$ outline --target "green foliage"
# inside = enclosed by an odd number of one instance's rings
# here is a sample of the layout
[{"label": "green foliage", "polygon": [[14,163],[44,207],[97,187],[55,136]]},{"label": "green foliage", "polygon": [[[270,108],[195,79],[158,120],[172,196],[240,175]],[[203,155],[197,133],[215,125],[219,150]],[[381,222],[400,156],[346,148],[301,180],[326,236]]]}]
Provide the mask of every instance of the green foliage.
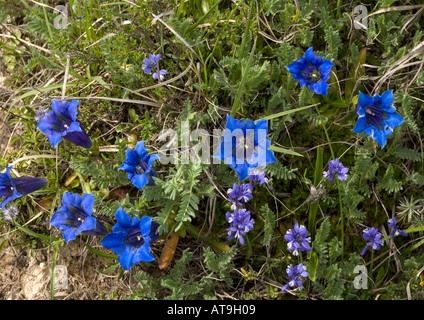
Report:
[{"label": "green foliage", "polygon": [[203,248],[203,256],[206,268],[206,272],[200,275],[196,273],[196,277],[188,270],[192,269],[189,265],[194,254],[187,249],[182,252],[182,256],[176,260],[174,265],[165,277],[157,278],[151,276],[146,272],[142,271],[134,277],[139,283],[140,289],[134,292],[133,298],[146,299],[158,299],[158,292],[160,288],[166,288],[169,293],[160,299],[171,300],[196,299],[202,298],[207,299],[214,298],[214,291],[219,284],[216,280],[217,279],[228,285],[232,285],[232,279],[229,272],[233,269],[232,259],[236,252],[234,247],[228,252],[218,255],[213,252],[209,247]]},{"label": "green foliage", "polygon": [[[48,178],[49,187],[13,201],[21,212],[15,223],[0,219],[0,250],[10,243],[32,250],[53,250],[59,241],[48,226],[64,192],[93,193],[95,216],[113,226],[113,217],[119,205],[133,217],[152,216],[163,234],[153,249],[154,254],[169,233],[177,231],[181,238],[170,266],[159,271],[155,262],[138,266],[135,277],[140,287],[128,296],[135,299],[216,299],[228,294],[239,299],[287,299],[277,286],[288,281],[284,271],[288,263],[304,262],[310,274],[303,290],[298,294],[300,299],[376,299],[405,299],[408,287],[414,299],[422,299],[424,294],[418,278],[423,262],[422,229],[410,233],[409,238],[396,237],[391,243],[401,254],[394,260],[388,258],[387,246],[372,257],[359,255],[365,244],[361,232],[365,226],[387,227],[387,214],[397,216],[400,229],[424,227],[424,175],[422,138],[424,134],[422,51],[423,21],[418,0],[409,0],[407,11],[395,0],[359,1],[298,0],[294,1],[266,0],[256,2],[207,0],[197,1],[70,1],[66,29],[55,29],[53,22],[58,14],[43,0],[36,1],[0,0],[0,56],[5,94],[0,95],[2,123],[0,165],[5,166],[15,163],[14,168],[19,174]],[[124,159],[124,152],[137,141],[145,140],[154,154],[161,147],[157,139],[162,129],[172,128],[180,135],[185,132],[180,123],[188,120],[190,130],[224,128],[226,115],[232,113],[238,119],[260,120],[268,116],[268,136],[273,147],[288,149],[293,153],[275,153],[278,161],[264,168],[270,184],[254,187],[253,198],[246,205],[256,223],[244,247],[234,241],[230,252],[218,253],[206,246],[216,240],[228,251],[226,212],[231,210],[225,192],[236,183],[243,183],[228,165],[185,163],[163,165],[157,161],[155,185],[139,190],[131,185],[126,173],[118,169]],[[36,128],[35,112],[62,96],[79,99],[78,120],[92,138],[94,148],[83,150],[66,141],[59,144],[58,157],[42,132]],[[371,137],[351,132],[357,121],[355,106],[359,91],[371,94],[394,91],[394,106],[406,122],[394,130],[383,149]],[[314,94],[308,86],[301,86],[285,68],[304,54],[309,47],[334,63],[327,96]],[[313,250],[299,259],[287,255],[284,231],[295,221],[308,225]],[[329,181],[321,175],[334,155],[349,169],[347,181]],[[161,54],[158,69],[166,69],[165,84],[143,71],[143,61],[151,53]],[[354,267],[365,264],[369,273],[369,290],[360,290],[353,287]],[[352,9],[361,3],[369,10],[367,30],[354,29]],[[278,116],[300,107],[313,105],[317,106]],[[310,196],[314,191],[320,195],[319,201],[312,202]],[[68,78],[63,92],[64,76],[69,62]],[[116,263],[107,265],[107,273],[118,267]],[[179,156],[186,151],[180,143],[177,147]],[[195,149],[197,141],[190,141],[189,152]],[[191,226],[199,231],[193,237]],[[340,235],[344,228],[343,249]]]},{"label": "green foliage", "polygon": [[261,244],[265,246],[269,245],[272,240],[272,238],[276,224],[276,217],[274,212],[270,209],[268,204],[264,204],[260,209],[261,214],[264,221],[264,236],[262,242],[261,240]]}]

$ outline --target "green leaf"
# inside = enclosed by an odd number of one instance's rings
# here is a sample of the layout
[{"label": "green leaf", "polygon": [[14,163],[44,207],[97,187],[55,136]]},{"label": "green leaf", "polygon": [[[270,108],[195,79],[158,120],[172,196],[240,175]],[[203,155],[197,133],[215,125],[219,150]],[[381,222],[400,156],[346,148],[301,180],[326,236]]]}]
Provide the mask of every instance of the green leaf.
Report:
[{"label": "green leaf", "polygon": [[267,150],[269,150],[281,153],[288,154],[290,155],[303,157],[303,155],[294,151],[287,149],[279,147],[272,145],[271,145],[269,149]]},{"label": "green leaf", "polygon": [[[322,146],[318,146],[315,166],[314,179],[314,186],[317,187],[322,178],[323,166],[323,151],[321,147]],[[310,205],[308,224],[308,228],[310,233],[314,235],[315,220],[318,209],[319,201],[316,201]]]},{"label": "green leaf", "polygon": [[309,277],[313,283],[316,279],[316,275],[318,266],[318,262],[319,262],[317,253],[314,251],[313,251],[309,260],[308,269]]},{"label": "green leaf", "polygon": [[261,118],[261,120],[269,120],[280,117],[286,115],[290,114],[303,110],[308,109],[315,106],[320,105],[318,104],[314,104],[310,105],[294,109],[289,110],[274,114]]},{"label": "green leaf", "polygon": [[89,245],[86,242],[85,244],[86,248],[91,252],[96,255],[100,257],[107,258],[107,259],[111,259],[115,260],[119,258],[118,257],[117,255],[109,254],[99,251],[93,248]]}]

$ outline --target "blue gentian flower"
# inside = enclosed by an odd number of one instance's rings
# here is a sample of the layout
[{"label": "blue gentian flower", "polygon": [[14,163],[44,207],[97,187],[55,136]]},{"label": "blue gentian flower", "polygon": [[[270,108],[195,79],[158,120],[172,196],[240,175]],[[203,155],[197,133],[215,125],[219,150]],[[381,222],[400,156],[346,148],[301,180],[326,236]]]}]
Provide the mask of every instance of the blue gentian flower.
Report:
[{"label": "blue gentian flower", "polygon": [[237,209],[232,213],[226,212],[226,218],[227,222],[231,223],[231,227],[226,229],[228,233],[228,240],[230,241],[234,239],[238,239],[241,245],[245,245],[244,235],[249,231],[253,229],[254,223],[254,219],[250,217],[250,212],[245,209]]},{"label": "blue gentian flower", "polygon": [[340,162],[338,158],[334,159],[336,160],[331,160],[329,163],[329,170],[323,172],[323,177],[326,178],[327,176],[329,181],[332,181],[335,175],[337,175],[339,180],[347,180],[347,173],[349,169],[344,167],[342,163]]},{"label": "blue gentian flower", "polygon": [[264,166],[269,163],[272,163],[277,161],[272,150],[268,150],[271,145],[271,141],[266,138],[268,130],[268,120],[258,120],[256,123],[252,120],[239,120],[227,115],[226,131],[224,133],[223,140],[220,145],[219,150],[212,156],[221,160],[235,170],[241,182],[248,177],[249,171],[260,166]]},{"label": "blue gentian flower", "polygon": [[77,108],[79,101],[73,100],[69,103],[65,100],[61,101],[55,100],[51,105],[52,111],[46,112],[44,116],[38,121],[37,128],[38,129],[45,133],[49,141],[52,145],[55,148],[62,138],[63,138],[75,144],[88,149],[92,147],[92,143],[90,139],[82,126],[76,119],[78,113]]},{"label": "blue gentian flower", "polygon": [[160,236],[156,232],[159,224],[153,221],[151,217],[145,216],[140,219],[136,217],[130,217],[120,206],[115,214],[117,222],[112,228],[112,232],[100,241],[103,246],[107,249],[112,249],[115,254],[119,255],[118,260],[124,269],[129,270],[132,268],[133,264],[137,264],[142,261],[147,262],[153,261],[155,259],[151,252],[149,245],[155,241]]},{"label": "blue gentian flower", "polygon": [[323,57],[315,55],[311,46],[305,53],[305,57],[299,57],[299,59],[286,67],[289,72],[293,74],[293,78],[299,82],[301,87],[307,85],[313,91],[317,94],[320,94],[326,96],[327,94],[327,90],[329,86],[326,82],[330,79],[331,68],[335,64],[328,60],[323,61]]},{"label": "blue gentian flower", "polygon": [[407,237],[408,235],[407,233],[403,231],[398,228],[396,228],[396,225],[397,221],[395,217],[392,217],[394,218],[388,220],[389,224],[389,229],[393,230],[392,231],[390,237],[392,239],[396,236],[400,235],[399,234],[403,236],[403,237]]},{"label": "blue gentian flower", "polygon": [[393,90],[389,90],[382,93],[381,97],[377,94],[370,96],[359,92],[358,102],[356,106],[356,113],[358,116],[358,121],[353,131],[357,133],[365,132],[367,136],[371,136],[383,149],[387,142],[386,136],[393,134],[393,129],[397,127],[405,121],[400,114],[395,113],[396,109],[393,105]]},{"label": "blue gentian flower", "polygon": [[67,243],[72,240],[76,239],[76,235],[80,234],[98,236],[105,236],[108,232],[107,228],[98,220],[92,216],[93,211],[94,199],[93,194],[85,194],[81,197],[79,194],[67,192],[64,192],[62,198],[62,204],[53,215],[50,222],[51,225],[60,229],[66,242]]},{"label": "blue gentian flower", "polygon": [[265,170],[253,169],[249,174],[249,179],[255,183],[259,184],[260,185],[264,183],[268,184],[269,179],[265,177]]},{"label": "blue gentian flower", "polygon": [[311,251],[312,248],[310,247],[309,242],[311,242],[311,238],[307,236],[308,232],[305,226],[296,223],[293,229],[289,229],[287,232],[284,237],[288,242],[287,244],[287,248],[289,251],[294,250],[292,255],[298,256],[299,254],[298,250],[303,251]]},{"label": "blue gentian flower", "polygon": [[0,173],[0,198],[4,198],[0,205],[3,212],[7,204],[19,197],[27,195],[39,189],[46,187],[48,182],[45,178],[22,177],[12,178],[10,174],[11,167],[7,167],[5,173]]},{"label": "blue gentian flower", "polygon": [[[148,74],[151,74],[152,70],[152,65],[153,67],[153,71],[155,71],[152,76],[155,79],[159,78],[158,77],[157,68],[157,64],[160,59],[161,59],[161,55],[160,54],[154,55],[156,54],[149,54],[149,58],[145,58],[142,67],[144,72]],[[159,71],[159,73],[160,79],[163,80],[165,74],[166,76],[167,72],[164,68],[163,69]]]},{"label": "blue gentian flower", "polygon": [[5,208],[3,213],[4,219],[5,220],[10,222],[15,219],[18,213],[19,213],[19,209],[15,206],[14,205],[10,205],[6,208]]},{"label": "blue gentian flower", "polygon": [[365,255],[366,251],[370,245],[374,250],[379,250],[381,246],[385,243],[381,240],[382,234],[378,232],[378,230],[372,227],[373,228],[366,228],[363,232],[363,238],[368,241],[368,242],[361,254],[361,256]]},{"label": "blue gentian flower", "polygon": [[303,278],[308,277],[309,275],[305,266],[301,263],[294,267],[290,264],[286,269],[287,274],[290,279],[289,283],[283,286],[282,289],[283,293],[286,293],[288,288],[290,287],[294,287],[299,289],[300,291],[303,287]]},{"label": "blue gentian flower", "polygon": [[231,198],[227,199],[233,203],[232,209],[235,210],[237,206],[241,206],[243,201],[245,203],[247,202],[253,198],[252,194],[253,186],[252,184],[241,184],[240,186],[235,183],[234,183],[233,187],[229,189],[228,190],[227,192],[230,197]]},{"label": "blue gentian flower", "polygon": [[128,172],[127,177],[131,182],[134,186],[141,190],[147,185],[153,185],[155,184],[152,176],[157,176],[156,170],[153,166],[153,161],[159,160],[159,156],[155,154],[149,155],[147,150],[145,149],[144,144],[145,141],[137,142],[135,150],[126,150],[126,159],[123,163],[118,170],[122,170]]}]

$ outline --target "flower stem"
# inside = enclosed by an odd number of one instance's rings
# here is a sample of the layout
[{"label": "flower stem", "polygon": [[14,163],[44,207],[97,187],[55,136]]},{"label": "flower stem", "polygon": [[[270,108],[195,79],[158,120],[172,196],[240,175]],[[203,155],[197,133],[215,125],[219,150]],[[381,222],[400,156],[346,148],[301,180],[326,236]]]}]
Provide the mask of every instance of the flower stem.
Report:
[{"label": "flower stem", "polygon": [[183,225],[185,226],[186,230],[192,237],[196,239],[203,240],[208,244],[217,250],[221,252],[226,252],[230,250],[231,249],[226,242],[220,242],[219,243],[206,237],[205,239],[201,233],[200,233],[199,229],[192,225],[188,223],[187,223]]},{"label": "flower stem", "polygon": [[[344,224],[343,209],[341,196],[339,179],[337,177],[337,185],[339,197],[340,214],[341,220],[341,257],[343,261],[344,245]],[[323,129],[325,133],[327,139],[331,154],[333,161],[335,157],[333,149],[331,143],[325,124],[322,124]],[[315,109],[319,117],[321,118],[321,115],[317,106],[315,106]]]}]

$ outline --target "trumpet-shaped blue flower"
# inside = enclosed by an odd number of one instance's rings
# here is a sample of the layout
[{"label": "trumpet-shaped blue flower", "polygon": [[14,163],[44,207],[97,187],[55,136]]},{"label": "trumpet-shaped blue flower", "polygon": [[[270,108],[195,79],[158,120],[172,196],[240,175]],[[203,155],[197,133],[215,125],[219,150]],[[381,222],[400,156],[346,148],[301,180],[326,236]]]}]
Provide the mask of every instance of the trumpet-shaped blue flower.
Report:
[{"label": "trumpet-shaped blue flower", "polygon": [[287,66],[288,71],[293,74],[293,78],[299,82],[301,87],[307,85],[313,91],[318,94],[326,96],[327,94],[327,90],[329,86],[326,82],[330,79],[331,68],[335,64],[328,60],[323,61],[323,56],[317,56],[313,51],[312,47],[305,52],[305,57],[301,57],[296,61]]},{"label": "trumpet-shaped blue flower", "polygon": [[272,163],[277,161],[272,150],[268,150],[271,145],[271,141],[266,138],[268,130],[268,120],[258,120],[256,123],[252,120],[239,120],[227,115],[226,131],[224,133],[223,140],[220,145],[219,150],[212,156],[221,160],[235,170],[241,182],[249,176],[249,171],[260,166],[262,167],[269,163]]},{"label": "trumpet-shaped blue flower", "polygon": [[397,127],[405,121],[400,114],[395,113],[396,109],[393,105],[393,90],[389,90],[382,93],[381,97],[377,94],[370,96],[359,92],[358,102],[356,106],[356,113],[358,116],[358,121],[353,131],[357,133],[365,132],[367,136],[371,136],[383,149],[387,142],[386,136],[393,135],[393,129]]},{"label": "trumpet-shaped blue flower", "polygon": [[241,184],[240,186],[235,183],[234,183],[233,187],[228,190],[228,194],[231,198],[227,199],[233,203],[232,209],[235,210],[237,206],[241,206],[243,201],[245,203],[247,202],[254,197],[252,195],[252,191],[253,187],[252,184]]},{"label": "trumpet-shaped blue flower", "polygon": [[127,177],[131,182],[134,186],[141,190],[147,185],[153,185],[155,184],[152,176],[157,176],[156,170],[153,166],[153,161],[159,160],[159,156],[155,154],[149,155],[147,151],[144,146],[144,141],[141,141],[136,144],[135,150],[126,150],[126,159],[123,163],[118,170],[122,170],[128,172]]},{"label": "trumpet-shaped blue flower", "polygon": [[363,230],[363,238],[368,241],[366,246],[363,250],[361,254],[361,256],[365,255],[366,251],[370,245],[374,250],[379,250],[381,246],[385,243],[381,240],[382,234],[378,232],[378,230],[372,227],[373,228],[367,228]]},{"label": "trumpet-shaped blue flower", "polygon": [[25,177],[20,177],[12,178],[10,173],[11,167],[7,167],[5,173],[0,173],[0,198],[4,198],[0,205],[3,212],[7,204],[19,197],[27,195],[39,189],[43,188],[47,185],[48,181],[43,178]]},{"label": "trumpet-shaped blue flower", "polygon": [[[155,71],[152,76],[155,80],[156,79],[158,78],[157,65],[158,61],[162,58],[160,54],[154,55],[156,54],[149,54],[149,58],[145,58],[142,67],[144,72],[151,75],[152,69],[153,66],[153,71]],[[159,76],[162,81],[164,77],[167,73],[167,72],[164,68],[159,71]]]},{"label": "trumpet-shaped blue flower", "polygon": [[64,192],[62,198],[62,204],[53,215],[50,222],[51,225],[60,229],[66,242],[67,243],[72,240],[76,239],[76,235],[80,234],[98,236],[105,236],[108,232],[107,228],[98,220],[92,216],[93,211],[94,199],[93,194],[84,194],[82,197],[78,194],[68,192]]},{"label": "trumpet-shaped blue flower", "polygon": [[285,235],[284,238],[288,241],[287,246],[288,251],[294,250],[292,255],[298,256],[299,254],[298,250],[303,251],[311,251],[312,248],[310,247],[309,242],[311,241],[311,237],[307,237],[308,232],[305,226],[296,223],[293,229],[289,229]]},{"label": "trumpet-shaped blue flower", "polygon": [[226,229],[228,233],[228,240],[238,239],[241,245],[245,245],[244,235],[249,231],[253,229],[254,225],[254,218],[251,219],[250,212],[245,209],[237,209],[232,213],[226,212],[226,218],[227,222],[231,223],[231,227]]},{"label": "trumpet-shaped blue flower", "polygon": [[62,137],[67,140],[75,144],[88,149],[92,147],[92,143],[85,130],[76,119],[78,113],[77,108],[79,101],[73,100],[69,103],[66,100],[60,101],[55,100],[51,105],[52,110],[45,113],[38,122],[37,127],[40,130],[45,133],[49,141],[54,148],[61,141]]},{"label": "trumpet-shaped blue flower", "polygon": [[330,180],[331,182],[336,174],[338,178],[340,180],[347,180],[347,173],[349,169],[344,167],[342,163],[340,162],[338,158],[334,159],[336,160],[331,160],[329,163],[329,170],[323,172],[323,176],[324,178],[328,177],[329,182]]},{"label": "trumpet-shaped blue flower", "polygon": [[120,206],[115,214],[117,222],[112,228],[112,233],[108,234],[105,238],[101,240],[101,244],[107,249],[112,249],[115,254],[119,255],[118,260],[124,269],[129,270],[132,268],[133,264],[137,264],[142,261],[147,262],[153,261],[155,259],[151,252],[149,245],[155,241],[160,235],[156,232],[159,224],[153,221],[151,217],[145,216],[140,219],[136,217],[130,217]]},{"label": "trumpet-shaped blue flower", "polygon": [[388,220],[389,225],[388,225],[390,230],[391,229],[392,231],[390,237],[391,238],[393,239],[394,237],[399,235],[399,234],[403,236],[403,237],[407,237],[408,235],[407,233],[403,231],[396,227],[397,220],[394,216],[393,218]]},{"label": "trumpet-shaped blue flower", "polygon": [[303,278],[308,277],[309,275],[305,266],[301,263],[295,266],[291,265],[287,266],[286,271],[287,274],[290,279],[289,283],[283,286],[282,290],[285,294],[290,287],[298,288],[300,291],[303,287]]}]

